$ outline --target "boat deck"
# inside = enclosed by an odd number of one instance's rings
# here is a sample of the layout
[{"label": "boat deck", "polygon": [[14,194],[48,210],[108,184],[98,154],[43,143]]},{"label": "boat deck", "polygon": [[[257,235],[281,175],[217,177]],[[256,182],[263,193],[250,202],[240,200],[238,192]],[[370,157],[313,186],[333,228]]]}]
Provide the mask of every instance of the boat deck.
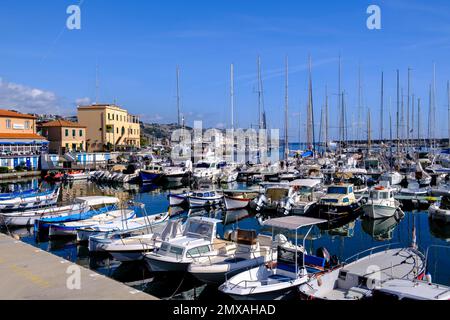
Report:
[{"label": "boat deck", "polygon": [[379,253],[368,256],[358,261],[358,263],[348,265],[342,270],[348,272],[348,273],[366,277],[376,273],[376,278],[379,280],[384,281],[392,278],[403,279],[403,278],[412,279],[412,275],[418,276],[417,272],[423,269],[423,262],[419,257],[419,256],[408,250],[402,249],[393,249],[391,250],[385,251],[381,254]]},{"label": "boat deck", "polygon": [[[0,233],[0,299],[5,300],[127,300],[156,300],[157,298],[127,286],[123,284],[51,254]],[[74,270],[79,271],[80,279],[80,289],[69,289],[68,284],[73,284],[70,277],[74,275]]]}]

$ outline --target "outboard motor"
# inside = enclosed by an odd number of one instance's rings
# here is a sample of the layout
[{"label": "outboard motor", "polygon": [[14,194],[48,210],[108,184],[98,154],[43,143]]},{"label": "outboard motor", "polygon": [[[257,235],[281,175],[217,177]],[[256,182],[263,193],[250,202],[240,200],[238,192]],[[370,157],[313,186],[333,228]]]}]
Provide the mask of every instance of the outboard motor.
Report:
[{"label": "outboard motor", "polygon": [[285,216],[289,215],[293,205],[294,205],[294,201],[292,197],[288,197],[283,207],[284,211],[283,212]]},{"label": "outboard motor", "polygon": [[264,206],[267,202],[267,199],[265,195],[263,194],[258,198],[257,203],[256,211],[258,211],[258,212],[262,210]]}]

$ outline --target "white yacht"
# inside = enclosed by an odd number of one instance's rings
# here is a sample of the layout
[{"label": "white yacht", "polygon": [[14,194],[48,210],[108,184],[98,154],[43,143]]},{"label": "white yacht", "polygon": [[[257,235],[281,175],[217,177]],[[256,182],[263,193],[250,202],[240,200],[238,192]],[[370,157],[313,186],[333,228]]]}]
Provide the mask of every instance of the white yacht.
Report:
[{"label": "white yacht", "polygon": [[371,296],[373,288],[387,280],[394,279],[419,279],[424,276],[426,263],[424,255],[414,248],[406,248],[390,249],[390,244],[366,250],[351,257],[347,261],[353,260],[353,262],[347,264],[345,263],[327,272],[321,273],[320,276],[312,276],[309,281],[299,287],[299,291],[304,298],[308,299],[331,300],[357,300],[366,299]]},{"label": "white yacht", "polygon": [[436,220],[440,220],[446,223],[450,223],[450,196],[443,196],[440,202],[432,204],[429,208],[429,215],[431,219]]},{"label": "white yacht", "polygon": [[[277,251],[276,258],[274,257],[271,262],[259,266],[239,273],[231,278],[227,278],[226,282],[219,287],[219,290],[235,299],[242,300],[276,300],[285,298],[295,291],[298,286],[307,282],[310,277],[310,273],[323,272],[327,259],[309,255],[305,249],[305,243],[308,236],[314,226],[327,221],[313,218],[296,216],[289,216],[287,217],[277,218],[268,220],[263,223],[266,227],[272,228],[272,238],[274,234],[274,229],[281,230],[287,230],[295,233],[295,243],[290,245],[279,245]],[[297,231],[303,227],[310,227],[303,239],[303,246],[298,246],[298,236]]]},{"label": "white yacht", "polygon": [[208,207],[220,205],[223,203],[223,193],[213,189],[211,190],[202,190],[192,191],[187,197],[190,209],[191,208]]},{"label": "white yacht", "polygon": [[389,171],[391,172],[386,172],[381,175],[380,177],[380,181],[384,181],[388,182],[391,186],[401,184],[402,180],[403,180],[403,176],[399,173],[395,171]]},{"label": "white yacht", "polygon": [[103,249],[106,252],[112,255],[114,259],[123,262],[142,260],[145,253],[150,252],[160,247],[162,242],[181,236],[183,232],[183,226],[180,220],[170,220],[163,224],[151,225],[150,228],[150,232],[142,235],[135,236],[124,238],[116,239],[105,245]]},{"label": "white yacht", "polygon": [[162,271],[186,271],[191,263],[198,259],[208,259],[207,255],[216,255],[221,250],[226,250],[226,247],[233,244],[228,241],[222,240],[217,237],[217,225],[222,221],[217,219],[201,217],[190,217],[186,223],[186,226],[182,236],[178,237],[162,242],[160,247],[156,251],[145,254],[145,260],[150,270],[155,272]]},{"label": "white yacht", "polygon": [[324,193],[318,190],[321,184],[319,180],[315,179],[299,179],[291,182],[289,186],[293,188],[293,190],[286,199],[284,205],[280,209],[284,215],[294,214],[297,215],[303,215],[308,213],[310,209],[312,209],[317,202],[322,197]]},{"label": "white yacht", "polygon": [[396,189],[392,188],[388,185],[384,186],[382,184],[371,189],[369,193],[369,197],[367,201],[363,206],[364,214],[368,217],[374,219],[381,219],[390,217],[394,216],[397,211],[400,210],[400,204],[394,197],[394,193]]},{"label": "white yacht", "polygon": [[256,236],[256,231],[252,230],[246,230],[238,229],[233,232],[232,237],[236,247],[229,246],[219,251],[219,254],[215,256],[210,256],[208,260],[196,261],[190,264],[188,271],[195,277],[204,283],[213,284],[221,284],[225,281],[226,276],[230,277],[240,272],[263,264],[270,261],[273,256],[273,245],[271,236],[260,235]]}]

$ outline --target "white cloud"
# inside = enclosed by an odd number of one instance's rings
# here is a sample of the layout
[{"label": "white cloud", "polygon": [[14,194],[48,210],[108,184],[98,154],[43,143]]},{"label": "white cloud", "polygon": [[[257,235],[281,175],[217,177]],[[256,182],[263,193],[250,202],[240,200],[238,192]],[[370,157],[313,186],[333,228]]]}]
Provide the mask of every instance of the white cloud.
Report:
[{"label": "white cloud", "polygon": [[76,105],[79,106],[83,106],[90,105],[91,103],[91,99],[89,97],[85,97],[83,98],[79,98],[75,100]]},{"label": "white cloud", "polygon": [[56,94],[52,92],[30,87],[27,86],[6,81],[0,78],[0,108],[7,109],[13,109],[24,113],[55,114],[61,113],[60,106],[60,102]]}]

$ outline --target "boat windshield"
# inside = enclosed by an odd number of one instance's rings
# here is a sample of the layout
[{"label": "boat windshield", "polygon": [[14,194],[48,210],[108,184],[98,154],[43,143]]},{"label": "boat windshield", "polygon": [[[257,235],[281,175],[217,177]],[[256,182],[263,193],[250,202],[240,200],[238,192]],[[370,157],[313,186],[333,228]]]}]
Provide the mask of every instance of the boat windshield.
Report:
[{"label": "boat windshield", "polygon": [[210,164],[209,163],[205,163],[204,162],[196,164],[196,168],[210,168]]},{"label": "boat windshield", "polygon": [[327,193],[330,194],[347,194],[347,187],[343,187],[333,186],[332,187],[328,187]]}]

